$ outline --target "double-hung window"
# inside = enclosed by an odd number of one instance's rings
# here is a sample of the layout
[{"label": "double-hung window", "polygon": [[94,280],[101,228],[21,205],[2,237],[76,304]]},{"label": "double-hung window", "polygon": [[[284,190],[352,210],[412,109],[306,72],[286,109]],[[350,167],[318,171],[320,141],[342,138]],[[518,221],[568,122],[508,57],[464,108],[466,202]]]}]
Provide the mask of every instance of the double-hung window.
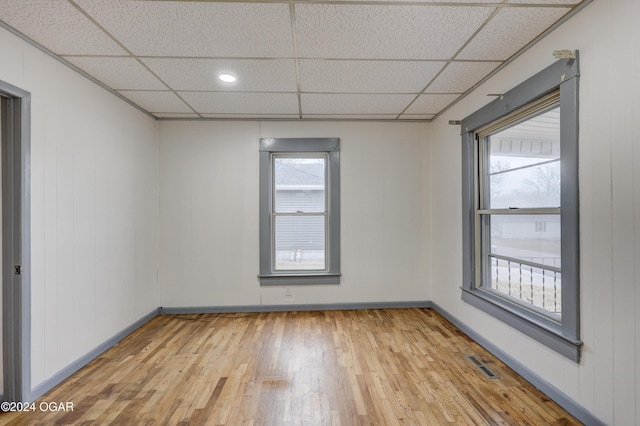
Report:
[{"label": "double-hung window", "polygon": [[523,111],[518,111],[476,132],[478,185],[477,207],[475,216],[477,249],[476,262],[476,281],[481,287],[522,305],[553,320],[560,320],[562,315],[561,220],[561,201],[560,122],[559,91],[555,91],[530,105]]},{"label": "double-hung window", "polygon": [[577,57],[559,61],[462,121],[463,137],[463,299],[575,361],[579,360],[581,343],[579,337],[578,174],[578,70]]},{"label": "double-hung window", "polygon": [[316,284],[339,284],[340,271],[339,244],[340,221],[339,214],[339,138],[292,139],[288,138],[275,139],[265,138],[260,140],[260,280],[262,285]]}]

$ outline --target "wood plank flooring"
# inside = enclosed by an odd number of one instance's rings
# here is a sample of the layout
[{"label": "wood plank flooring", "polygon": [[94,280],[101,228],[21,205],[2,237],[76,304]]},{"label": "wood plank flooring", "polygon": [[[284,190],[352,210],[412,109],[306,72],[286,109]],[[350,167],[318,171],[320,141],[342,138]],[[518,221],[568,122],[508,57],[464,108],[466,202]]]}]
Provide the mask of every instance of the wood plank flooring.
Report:
[{"label": "wood plank flooring", "polygon": [[[93,424],[140,425],[450,425],[571,425],[580,423],[435,312],[428,309],[390,309],[378,310],[188,315],[156,317],[37,401],[36,407],[42,402],[73,402],[73,411],[61,412],[42,411],[0,414],[0,423],[15,425]],[[489,380],[465,357],[472,353],[501,378]]]}]

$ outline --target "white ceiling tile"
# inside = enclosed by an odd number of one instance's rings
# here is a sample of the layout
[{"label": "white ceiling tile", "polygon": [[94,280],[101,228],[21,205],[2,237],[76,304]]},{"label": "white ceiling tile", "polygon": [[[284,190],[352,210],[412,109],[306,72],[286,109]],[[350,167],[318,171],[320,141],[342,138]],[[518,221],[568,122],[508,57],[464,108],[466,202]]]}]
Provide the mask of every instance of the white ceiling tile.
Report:
[{"label": "white ceiling tile", "polygon": [[76,0],[77,3],[136,55],[145,56],[186,56],[209,57],[214,56],[237,57],[293,57],[293,45],[288,4],[276,3],[186,2],[107,0]]},{"label": "white ceiling tile", "polygon": [[518,7],[516,8],[502,8],[493,18],[465,48],[456,59],[495,60],[503,60],[507,59],[571,10],[566,8]]},{"label": "white ceiling tile", "polygon": [[427,89],[425,93],[463,93],[477,83],[485,76],[501,64],[498,62],[453,62],[445,69]]},{"label": "white ceiling tile", "polygon": [[301,117],[304,119],[314,119],[323,120],[327,119],[334,120],[359,120],[363,119],[368,120],[395,120],[398,114],[371,114],[365,115],[351,114],[343,114],[339,115],[335,114],[305,114]]},{"label": "white ceiling tile", "polygon": [[167,91],[120,91],[120,93],[147,111],[153,114],[158,113],[193,113],[193,110],[187,105],[177,96],[173,92]]},{"label": "white ceiling tile", "polygon": [[298,114],[298,108],[297,93],[257,93],[235,92],[178,92],[198,113],[205,114],[274,114],[278,115],[283,114]]},{"label": "white ceiling tile", "polygon": [[402,114],[399,118],[399,119],[404,120],[431,120],[436,115],[434,114]]},{"label": "white ceiling tile", "polygon": [[300,58],[407,59],[445,59],[451,57],[458,50],[489,16],[494,8],[453,6],[320,4],[319,4],[295,4],[297,46]]},{"label": "white ceiling tile", "polygon": [[166,90],[167,87],[135,59],[129,57],[125,58],[121,57],[116,58],[112,57],[67,57],[65,59],[115,90]]},{"label": "white ceiling tile", "polygon": [[122,55],[126,53],[123,49],[66,0],[0,0],[0,19],[41,45],[58,54]]},{"label": "white ceiling tile", "polygon": [[245,119],[249,118],[254,119],[288,119],[295,120],[299,119],[299,115],[295,114],[201,114],[205,118],[233,119]]},{"label": "white ceiling tile", "polygon": [[435,114],[456,100],[460,96],[455,94],[424,94],[419,96],[409,108],[404,112],[407,114]]},{"label": "white ceiling tile", "polygon": [[573,5],[579,3],[584,0],[509,0],[508,3],[521,4],[540,4],[561,5]]},{"label": "white ceiling tile", "polygon": [[[493,3],[497,3],[501,0],[334,0],[340,2],[374,2],[397,3],[405,3],[409,2],[424,3],[463,3],[472,4]],[[537,0],[540,1],[546,1],[544,0]]]},{"label": "white ceiling tile", "polygon": [[342,60],[299,60],[301,91],[306,92],[347,93],[420,93],[426,85],[436,74],[444,66],[445,62],[414,61],[364,61]]},{"label": "white ceiling tile", "polygon": [[159,118],[200,118],[200,114],[190,113],[155,113],[154,115]]},{"label": "white ceiling tile", "polygon": [[307,94],[303,93],[301,96],[302,114],[350,114],[360,115],[399,114],[416,96],[412,94]]},{"label": "white ceiling tile", "polygon": [[[295,63],[292,59],[192,59],[142,58],[143,62],[149,66],[158,76],[172,88],[176,90],[229,91],[274,91],[297,92],[297,81]],[[222,73],[231,73],[239,79],[233,83],[224,83],[216,77]]]}]

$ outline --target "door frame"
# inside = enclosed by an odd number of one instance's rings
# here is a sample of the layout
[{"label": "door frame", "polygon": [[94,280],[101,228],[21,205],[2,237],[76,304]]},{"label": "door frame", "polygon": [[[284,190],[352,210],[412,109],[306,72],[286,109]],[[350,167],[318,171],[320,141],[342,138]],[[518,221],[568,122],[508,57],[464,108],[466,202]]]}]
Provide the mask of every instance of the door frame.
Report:
[{"label": "door frame", "polygon": [[0,107],[2,111],[1,149],[2,173],[2,313],[3,372],[4,384],[3,401],[29,401],[31,396],[31,264],[30,203],[30,181],[31,97],[30,93],[0,80]]}]

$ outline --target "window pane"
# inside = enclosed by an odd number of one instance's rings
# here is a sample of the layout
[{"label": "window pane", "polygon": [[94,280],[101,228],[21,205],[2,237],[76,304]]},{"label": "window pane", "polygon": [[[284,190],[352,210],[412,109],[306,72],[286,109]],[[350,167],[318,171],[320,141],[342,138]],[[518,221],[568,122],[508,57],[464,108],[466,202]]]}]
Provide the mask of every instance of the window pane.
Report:
[{"label": "window pane", "polygon": [[483,287],[492,289],[514,298],[524,305],[529,305],[543,310],[554,315],[557,319],[561,318],[562,311],[561,296],[561,288],[562,276],[561,272],[540,268],[510,260],[489,256],[489,282],[482,284]]},{"label": "window pane", "polygon": [[276,252],[275,265],[275,270],[325,270],[325,215],[311,216],[275,216],[275,248]]},{"label": "window pane", "polygon": [[513,258],[557,268],[561,268],[561,238],[560,215],[491,215],[490,220],[490,250],[491,254]]},{"label": "window pane", "polygon": [[487,270],[484,275],[485,281],[482,285],[513,297],[523,302],[557,315],[561,314],[561,276],[560,215],[492,215],[483,217],[486,224],[490,222],[490,240],[486,242],[490,248],[484,266]]},{"label": "window pane", "polygon": [[325,212],[325,158],[307,158],[275,157],[274,162],[274,179],[275,185],[274,206],[275,212]]},{"label": "window pane", "polygon": [[488,169],[489,179],[489,204],[483,208],[538,207],[560,207],[560,120],[559,107],[552,110],[494,134],[489,137]]}]

